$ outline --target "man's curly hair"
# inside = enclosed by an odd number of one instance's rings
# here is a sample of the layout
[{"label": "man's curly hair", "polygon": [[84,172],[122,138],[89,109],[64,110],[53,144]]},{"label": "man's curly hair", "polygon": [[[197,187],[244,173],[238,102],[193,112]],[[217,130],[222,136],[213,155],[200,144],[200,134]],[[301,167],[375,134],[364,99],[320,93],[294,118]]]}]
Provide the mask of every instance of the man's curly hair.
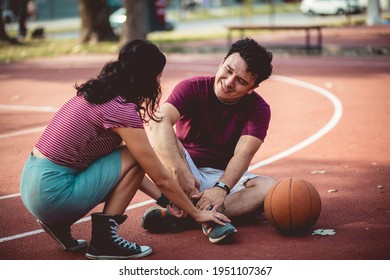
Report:
[{"label": "man's curly hair", "polygon": [[273,67],[271,63],[273,57],[272,53],[268,51],[254,40],[250,38],[245,38],[234,43],[229,50],[225,58],[225,59],[229,56],[234,53],[239,53],[242,58],[243,58],[247,65],[247,71],[251,73],[256,77],[255,84],[256,85],[269,78],[272,72]]}]

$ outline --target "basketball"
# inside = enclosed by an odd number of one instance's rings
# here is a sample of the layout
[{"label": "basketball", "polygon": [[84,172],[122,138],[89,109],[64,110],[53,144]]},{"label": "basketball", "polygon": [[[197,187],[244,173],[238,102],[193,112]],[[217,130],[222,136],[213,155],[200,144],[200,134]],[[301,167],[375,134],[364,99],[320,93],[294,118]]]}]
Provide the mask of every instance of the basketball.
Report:
[{"label": "basketball", "polygon": [[318,192],[312,184],[306,180],[297,178],[286,178],[279,181],[273,186],[269,190],[266,195],[264,205],[264,213],[269,223],[279,231],[286,234],[302,234],[308,231],[316,222],[320,216],[321,208],[321,200]]}]

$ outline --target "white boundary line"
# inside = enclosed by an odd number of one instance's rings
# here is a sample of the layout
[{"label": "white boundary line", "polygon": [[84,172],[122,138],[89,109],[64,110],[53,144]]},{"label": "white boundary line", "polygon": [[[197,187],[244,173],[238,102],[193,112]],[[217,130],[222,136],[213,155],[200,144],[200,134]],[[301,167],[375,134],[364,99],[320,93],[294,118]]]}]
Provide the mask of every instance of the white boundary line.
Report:
[{"label": "white boundary line", "polygon": [[0,109],[3,110],[11,110],[28,111],[47,112],[57,112],[58,108],[57,108],[50,106],[33,106],[15,105],[8,105],[0,104]]},{"label": "white boundary line", "polygon": [[[24,111],[45,112],[49,112],[54,113],[58,111],[58,108],[57,108],[50,106],[40,106],[42,107],[36,106],[12,105],[8,105],[0,104],[0,110],[11,110]],[[10,133],[2,134],[0,135],[0,139],[3,139],[18,136],[29,134],[30,134],[43,131],[46,127],[47,126],[41,126],[43,127],[39,127],[23,130]],[[0,197],[1,200],[3,198],[1,197]]]},{"label": "white boundary line", "polygon": [[0,135],[0,139],[3,139],[18,136],[35,133],[43,131],[46,127],[47,126],[41,126],[43,127],[39,127],[23,130],[19,131]]},{"label": "white boundary line", "polygon": [[5,199],[11,198],[15,197],[20,196],[20,193],[14,193],[16,194],[11,194],[3,196],[0,197],[0,200]]},{"label": "white boundary line", "polygon": [[[327,98],[332,103],[334,110],[332,117],[321,129],[303,141],[282,152],[249,166],[248,171],[253,170],[279,160],[292,154],[304,148],[318,140],[334,128],[341,119],[343,111],[342,104],[338,98],[330,92],[313,84],[284,76],[272,75],[271,79],[301,87],[311,90],[320,94]],[[2,238],[0,239],[0,243],[36,234],[43,232],[43,230],[36,230],[20,234]],[[152,203],[156,200],[149,200],[144,202],[138,203],[130,206],[125,210],[134,209]],[[0,197],[0,200],[17,196],[21,194],[12,194],[10,195]],[[79,223],[90,220],[90,217],[86,217],[76,222]],[[25,130],[23,134],[28,134]]]},{"label": "white boundary line", "polygon": [[283,82],[309,89],[318,93],[330,100],[333,105],[334,109],[333,115],[329,121],[318,131],[303,141],[284,151],[280,153],[259,162],[251,165],[248,170],[253,170],[271,163],[288,156],[300,150],[313,143],[322,137],[326,134],[337,125],[341,118],[343,113],[343,109],[341,101],[334,95],[330,92],[322,88],[312,84],[295,79],[283,76],[273,75],[272,78],[274,80]]}]

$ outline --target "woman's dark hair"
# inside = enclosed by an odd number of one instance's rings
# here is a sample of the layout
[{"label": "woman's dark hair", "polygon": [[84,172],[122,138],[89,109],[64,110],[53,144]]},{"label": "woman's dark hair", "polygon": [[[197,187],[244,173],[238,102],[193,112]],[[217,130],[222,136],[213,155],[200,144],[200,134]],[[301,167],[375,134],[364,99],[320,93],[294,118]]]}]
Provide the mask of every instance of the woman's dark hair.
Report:
[{"label": "woman's dark hair", "polygon": [[237,41],[233,44],[226,55],[225,59],[229,56],[234,53],[239,53],[242,58],[243,58],[247,65],[247,71],[251,73],[256,76],[255,85],[256,85],[269,78],[272,72],[273,67],[271,63],[273,57],[272,53],[268,51],[254,40],[249,38],[248,38]]},{"label": "woman's dark hair", "polygon": [[146,40],[135,40],[125,44],[121,49],[117,60],[106,64],[102,69],[99,75],[95,79],[91,79],[80,85],[74,85],[77,90],[77,95],[82,96],[90,103],[98,104],[102,104],[118,96],[124,97],[126,101],[137,104],[140,115],[143,121],[147,122],[146,116],[155,121],[161,120],[155,115],[161,96],[161,88],[157,78],[165,66],[166,62],[166,58],[156,45]]}]

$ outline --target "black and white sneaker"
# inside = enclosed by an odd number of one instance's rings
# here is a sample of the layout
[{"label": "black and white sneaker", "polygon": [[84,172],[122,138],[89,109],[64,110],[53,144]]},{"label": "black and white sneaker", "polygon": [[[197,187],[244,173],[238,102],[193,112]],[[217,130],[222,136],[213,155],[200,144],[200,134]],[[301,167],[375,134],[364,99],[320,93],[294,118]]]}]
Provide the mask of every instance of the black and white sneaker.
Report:
[{"label": "black and white sneaker", "polygon": [[50,225],[46,223],[45,223],[38,219],[37,222],[43,229],[46,233],[50,235],[60,246],[63,250],[72,252],[81,250],[87,247],[87,244],[85,240],[77,240],[72,237],[71,232],[70,226],[58,225]]},{"label": "black and white sneaker", "polygon": [[127,241],[118,235],[118,226],[126,220],[127,216],[125,215],[118,215],[112,216],[96,213],[92,215],[92,238],[85,256],[90,259],[108,260],[113,259],[135,259],[147,256],[152,253],[152,249],[148,246],[141,246],[135,243]]}]

